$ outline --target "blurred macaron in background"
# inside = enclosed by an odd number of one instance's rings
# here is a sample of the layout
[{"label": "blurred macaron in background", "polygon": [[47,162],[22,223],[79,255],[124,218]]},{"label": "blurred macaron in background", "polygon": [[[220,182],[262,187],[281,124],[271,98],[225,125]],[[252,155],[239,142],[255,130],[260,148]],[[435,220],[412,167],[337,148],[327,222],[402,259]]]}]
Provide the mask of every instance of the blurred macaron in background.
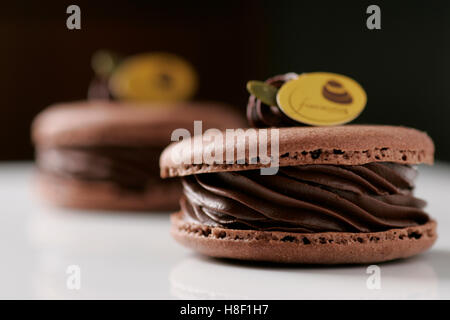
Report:
[{"label": "blurred macaron in background", "polygon": [[185,129],[194,135],[194,121],[201,121],[202,129],[214,128],[223,129],[245,126],[242,116],[231,106],[224,103],[192,100],[198,86],[198,77],[193,66],[182,58],[174,54],[160,52],[139,54],[124,58],[112,52],[101,50],[93,54],[92,65],[95,75],[89,86],[88,99],[55,104],[47,108],[37,115],[32,125],[32,139],[34,143],[37,167],[36,184],[38,193],[49,202],[56,205],[75,208],[119,210],[172,210],[177,208],[182,186],[177,180],[162,181],[159,176],[159,157],[161,152],[171,141],[171,133],[177,129]]}]

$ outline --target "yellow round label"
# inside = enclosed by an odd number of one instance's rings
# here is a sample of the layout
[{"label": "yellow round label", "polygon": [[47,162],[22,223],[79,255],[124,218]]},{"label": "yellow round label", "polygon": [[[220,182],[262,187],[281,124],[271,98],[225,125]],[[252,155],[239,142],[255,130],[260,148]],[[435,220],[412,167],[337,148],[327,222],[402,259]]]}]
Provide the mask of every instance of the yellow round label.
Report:
[{"label": "yellow round label", "polygon": [[279,90],[277,94],[277,103],[281,110],[289,117],[295,120],[309,125],[326,126],[337,125],[347,123],[354,119],[361,113],[365,106],[367,101],[367,97],[363,88],[354,80],[346,76],[332,73],[318,72],[301,74],[297,79],[286,82]]},{"label": "yellow round label", "polygon": [[197,76],[192,66],[185,60],[173,54],[165,53],[151,53],[133,56],[125,60],[116,68],[111,77],[109,82],[109,86],[113,95],[120,99],[140,101],[174,101],[187,100],[193,96],[197,88]]}]

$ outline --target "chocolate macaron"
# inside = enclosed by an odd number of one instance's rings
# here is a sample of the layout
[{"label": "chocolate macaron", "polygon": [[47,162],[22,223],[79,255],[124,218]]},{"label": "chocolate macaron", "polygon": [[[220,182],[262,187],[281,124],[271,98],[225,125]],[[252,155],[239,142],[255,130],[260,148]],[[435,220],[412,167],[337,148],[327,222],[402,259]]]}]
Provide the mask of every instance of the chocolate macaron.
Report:
[{"label": "chocolate macaron", "polygon": [[[430,248],[436,239],[436,223],[424,210],[426,202],[413,196],[417,171],[416,164],[433,164],[435,146],[427,134],[411,128],[391,126],[361,125],[344,125],[332,127],[291,127],[276,129],[256,129],[258,141],[237,140],[224,142],[221,149],[222,154],[237,154],[244,148],[243,158],[235,157],[234,162],[217,163],[206,161],[194,163],[193,159],[202,157],[207,144],[200,148],[191,147],[200,141],[213,141],[202,136],[171,144],[160,156],[161,177],[182,177],[183,193],[181,200],[181,211],[172,215],[172,235],[180,243],[208,256],[234,259],[286,263],[336,264],[374,263],[412,256]],[[260,130],[277,130],[279,155],[278,172],[274,175],[262,175],[259,169],[267,165],[253,162],[249,154],[255,143],[260,143]],[[270,139],[266,150],[271,150]]]},{"label": "chocolate macaron", "polygon": [[169,144],[172,131],[178,128],[184,128],[193,133],[193,122],[200,119],[204,128],[222,128],[242,126],[242,119],[232,111],[229,106],[215,103],[180,103],[162,104],[153,103],[150,105],[101,100],[68,103],[51,106],[42,112],[35,118],[32,128],[32,138],[35,145],[38,171],[37,180],[39,192],[48,200],[57,205],[80,208],[122,210],[176,210],[181,191],[179,181],[164,181],[160,179],[158,163],[161,151]]}]

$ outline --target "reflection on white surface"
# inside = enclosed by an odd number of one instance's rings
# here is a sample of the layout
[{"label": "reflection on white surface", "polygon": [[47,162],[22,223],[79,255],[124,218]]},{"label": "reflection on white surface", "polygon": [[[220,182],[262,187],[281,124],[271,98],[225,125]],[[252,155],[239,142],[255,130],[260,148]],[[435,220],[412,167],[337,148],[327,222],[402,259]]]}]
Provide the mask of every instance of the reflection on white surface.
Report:
[{"label": "reflection on white surface", "polygon": [[[138,214],[127,212],[98,212],[57,209],[44,206],[34,197],[30,189],[32,172],[30,164],[1,164],[0,169],[0,199],[3,207],[0,216],[0,251],[2,258],[0,265],[0,298],[114,299],[118,298],[155,299],[188,298],[256,299],[260,298],[277,299],[450,299],[450,218],[447,199],[450,194],[450,166],[441,164],[431,168],[422,166],[416,194],[429,202],[427,210],[438,222],[438,242],[429,252],[410,259],[381,264],[381,290],[369,290],[366,285],[368,276],[365,265],[336,267],[294,266],[242,263],[202,257],[178,245],[170,238],[168,214],[160,213]],[[78,265],[81,269],[81,290],[69,290],[66,284],[68,276],[65,271],[69,265]]]},{"label": "reflection on white surface", "polygon": [[379,265],[381,269],[381,289],[369,289],[366,284],[367,280],[371,274],[366,273],[367,266],[351,266],[331,267],[309,266],[282,266],[270,264],[245,264],[217,259],[212,259],[195,256],[186,259],[174,267],[170,275],[170,281],[173,295],[183,299],[270,299],[276,297],[276,299],[419,299],[438,299],[438,278],[428,256],[424,255],[416,258]]},{"label": "reflection on white surface", "polygon": [[[166,279],[155,278],[152,270],[160,270],[160,256],[164,255],[164,248],[158,240],[167,238],[168,228],[168,213],[154,213],[150,216],[146,214],[98,212],[82,212],[42,207],[30,216],[29,231],[30,238],[37,252],[37,265],[33,278],[33,288],[37,298],[65,298],[86,299],[99,298],[144,299],[155,298],[155,287],[166,287]],[[66,284],[68,276],[65,271],[69,265],[78,265],[81,270],[81,290],[69,290]]]}]

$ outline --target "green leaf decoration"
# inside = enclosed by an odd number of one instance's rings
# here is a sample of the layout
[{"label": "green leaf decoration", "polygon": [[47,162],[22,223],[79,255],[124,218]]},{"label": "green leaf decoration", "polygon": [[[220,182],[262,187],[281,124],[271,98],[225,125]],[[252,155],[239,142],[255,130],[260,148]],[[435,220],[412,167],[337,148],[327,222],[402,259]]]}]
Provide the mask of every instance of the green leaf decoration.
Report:
[{"label": "green leaf decoration", "polygon": [[278,90],[275,86],[265,83],[266,82],[252,80],[247,83],[247,89],[249,93],[255,96],[263,103],[267,105],[274,106],[278,105],[277,104],[276,97]]}]

